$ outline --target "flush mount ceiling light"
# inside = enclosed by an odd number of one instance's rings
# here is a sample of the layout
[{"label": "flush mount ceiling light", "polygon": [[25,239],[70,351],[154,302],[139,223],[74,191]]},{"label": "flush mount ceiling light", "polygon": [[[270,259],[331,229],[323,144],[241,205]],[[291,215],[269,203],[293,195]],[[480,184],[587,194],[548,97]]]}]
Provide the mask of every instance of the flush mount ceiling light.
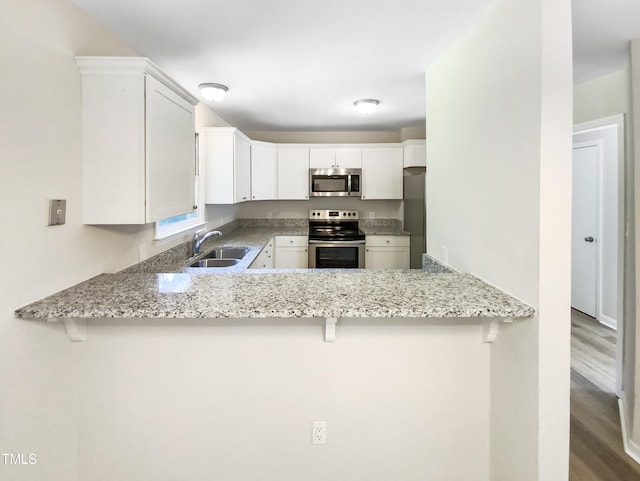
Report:
[{"label": "flush mount ceiling light", "polygon": [[207,100],[217,102],[222,100],[225,96],[228,89],[226,86],[220,84],[212,83],[204,83],[199,85],[199,88],[203,97]]},{"label": "flush mount ceiling light", "polygon": [[379,104],[379,101],[374,99],[362,99],[354,102],[354,108],[364,115],[368,115],[374,112],[377,108]]}]

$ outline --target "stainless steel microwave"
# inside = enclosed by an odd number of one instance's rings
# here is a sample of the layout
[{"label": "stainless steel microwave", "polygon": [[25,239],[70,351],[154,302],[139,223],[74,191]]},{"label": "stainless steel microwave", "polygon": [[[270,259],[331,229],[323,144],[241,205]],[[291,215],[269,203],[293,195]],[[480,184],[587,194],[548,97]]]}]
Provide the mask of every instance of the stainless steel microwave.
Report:
[{"label": "stainless steel microwave", "polygon": [[361,169],[310,169],[309,179],[310,191],[310,197],[319,196],[361,196]]}]

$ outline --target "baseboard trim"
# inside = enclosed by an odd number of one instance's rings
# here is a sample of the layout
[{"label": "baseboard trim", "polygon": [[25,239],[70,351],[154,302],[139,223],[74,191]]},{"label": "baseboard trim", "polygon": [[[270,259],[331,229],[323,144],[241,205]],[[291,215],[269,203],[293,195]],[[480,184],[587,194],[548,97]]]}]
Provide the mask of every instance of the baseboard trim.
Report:
[{"label": "baseboard trim", "polygon": [[617,320],[608,316],[603,315],[601,314],[598,320],[600,323],[612,329],[617,330]]},{"label": "baseboard trim", "polygon": [[625,453],[637,463],[640,464],[640,447],[632,441],[629,437],[631,430],[631,426],[627,422],[628,417],[625,406],[624,397],[623,393],[623,397],[618,399],[622,434]]}]

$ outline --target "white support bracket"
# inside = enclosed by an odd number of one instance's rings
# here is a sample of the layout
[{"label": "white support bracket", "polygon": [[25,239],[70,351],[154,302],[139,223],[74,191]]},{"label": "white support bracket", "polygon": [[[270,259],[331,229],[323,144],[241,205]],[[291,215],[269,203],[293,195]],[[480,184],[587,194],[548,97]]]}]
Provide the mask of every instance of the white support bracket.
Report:
[{"label": "white support bracket", "polygon": [[[80,319],[64,318],[63,321],[68,336],[71,341],[78,342],[82,342],[87,341],[87,319]],[[58,319],[50,319],[49,322],[56,322]]]},{"label": "white support bracket", "polygon": [[329,317],[325,319],[325,342],[330,343],[334,342],[335,340],[337,318]]},{"label": "white support bracket", "polygon": [[497,337],[499,326],[501,322],[510,323],[514,320],[511,318],[488,318],[482,320],[482,342],[487,343],[491,343],[495,341]]}]

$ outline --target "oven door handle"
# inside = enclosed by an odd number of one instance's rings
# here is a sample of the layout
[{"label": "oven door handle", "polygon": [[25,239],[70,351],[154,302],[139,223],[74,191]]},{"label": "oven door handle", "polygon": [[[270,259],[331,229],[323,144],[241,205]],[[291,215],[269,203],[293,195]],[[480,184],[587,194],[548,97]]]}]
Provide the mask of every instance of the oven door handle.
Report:
[{"label": "oven door handle", "polygon": [[365,240],[357,240],[345,241],[341,240],[337,241],[325,240],[313,240],[309,239],[309,244],[318,244],[341,245],[352,245],[365,244]]}]

